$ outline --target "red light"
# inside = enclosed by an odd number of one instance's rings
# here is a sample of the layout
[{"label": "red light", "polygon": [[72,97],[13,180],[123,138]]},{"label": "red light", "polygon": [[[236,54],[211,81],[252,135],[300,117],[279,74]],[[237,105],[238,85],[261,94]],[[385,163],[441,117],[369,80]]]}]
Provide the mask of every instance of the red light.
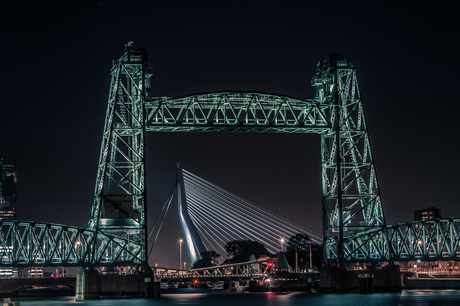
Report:
[{"label": "red light", "polygon": [[273,262],[269,262],[268,266],[271,267],[273,266]]},{"label": "red light", "polygon": [[121,266],[122,271],[124,267],[125,266]]},{"label": "red light", "polygon": [[55,278],[59,278],[59,275],[56,275]]}]

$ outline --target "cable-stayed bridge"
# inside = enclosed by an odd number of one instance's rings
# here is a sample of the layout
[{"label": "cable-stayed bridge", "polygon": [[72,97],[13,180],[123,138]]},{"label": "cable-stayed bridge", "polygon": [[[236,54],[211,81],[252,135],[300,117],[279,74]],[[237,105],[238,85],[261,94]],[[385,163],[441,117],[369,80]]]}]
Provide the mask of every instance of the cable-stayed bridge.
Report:
[{"label": "cable-stayed bridge", "polygon": [[260,242],[265,245],[268,251],[275,254],[279,251],[283,244],[280,240],[288,238],[299,233],[306,234],[311,238],[311,242],[318,245],[322,244],[322,239],[307,229],[256,205],[184,169],[183,174],[183,181],[186,193],[186,203],[180,203],[180,205],[186,204],[186,208],[205,245],[206,250],[215,250],[223,254],[227,253],[223,247],[227,242],[235,240],[252,240]]},{"label": "cable-stayed bridge", "polygon": [[[123,265],[148,266],[148,242],[147,207],[145,191],[145,132],[208,132],[317,133],[321,144],[321,163],[323,235],[325,259],[343,266],[345,262],[369,262],[422,259],[431,260],[460,260],[459,232],[460,219],[448,218],[429,221],[390,225],[386,223],[359,87],[356,68],[351,61],[336,54],[318,62],[316,72],[312,79],[315,95],[313,99],[300,99],[272,94],[229,92],[201,94],[178,98],[157,98],[149,96],[150,80],[153,71],[148,62],[147,51],[135,48],[131,41],[125,47],[124,53],[111,69],[111,81],[90,220],[84,228],[54,224],[23,221],[2,221],[0,225],[0,266],[116,266]],[[204,221],[198,218],[198,206],[191,205],[190,216],[195,216],[197,224]]]},{"label": "cable-stayed bridge", "polygon": [[182,168],[179,160],[176,181],[168,198],[149,235],[153,240],[150,252],[152,251],[160,232],[174,195],[178,194],[178,211],[187,250],[192,263],[196,262],[203,251],[217,251],[224,259],[230,257],[224,247],[229,242],[236,240],[250,240],[262,243],[270,253],[275,254],[281,250],[290,237],[299,234],[307,235],[311,244],[322,245],[322,238],[305,228],[275,214],[236,195]]}]

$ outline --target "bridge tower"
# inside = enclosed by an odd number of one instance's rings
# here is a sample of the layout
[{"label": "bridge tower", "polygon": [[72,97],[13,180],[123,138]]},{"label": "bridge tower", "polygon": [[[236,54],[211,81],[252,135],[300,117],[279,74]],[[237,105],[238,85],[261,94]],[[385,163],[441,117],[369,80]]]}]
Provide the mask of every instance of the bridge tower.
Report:
[{"label": "bridge tower", "polygon": [[[147,61],[147,52],[142,49],[135,50],[134,43],[130,42],[125,45],[125,51],[121,58],[113,64],[111,71],[111,82],[103,134],[91,215],[86,228],[109,234],[113,237],[120,237],[142,246],[143,250],[136,263],[145,265],[147,251],[146,234],[147,227],[146,216],[145,167],[145,134],[144,103],[147,98],[150,84],[151,69]],[[94,245],[93,252],[101,248]],[[123,261],[118,258],[118,262]]]},{"label": "bridge tower", "polygon": [[315,88],[315,99],[318,103],[331,106],[328,111],[330,128],[320,133],[321,141],[323,224],[323,234],[326,260],[337,261],[338,267],[343,267],[345,261],[379,261],[391,258],[384,214],[380,196],[374,164],[355,67],[349,60],[336,54],[332,54],[324,60],[318,62],[316,73],[312,80],[312,84]]},{"label": "bridge tower", "polygon": [[191,219],[189,212],[186,196],[183,173],[182,164],[180,159],[177,164],[177,184],[178,206],[178,211],[179,219],[181,226],[190,260],[192,265],[201,257],[201,253],[207,250],[203,243],[201,238],[194,224]]}]

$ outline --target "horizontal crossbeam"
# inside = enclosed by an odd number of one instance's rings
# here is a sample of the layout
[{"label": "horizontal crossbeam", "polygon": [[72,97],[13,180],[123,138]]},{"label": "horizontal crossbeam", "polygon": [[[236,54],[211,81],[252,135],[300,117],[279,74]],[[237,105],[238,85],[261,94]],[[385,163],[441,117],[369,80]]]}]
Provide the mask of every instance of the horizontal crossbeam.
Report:
[{"label": "horizontal crossbeam", "polygon": [[329,106],[320,104],[313,100],[301,100],[288,97],[258,93],[223,92],[221,93],[210,93],[171,99],[166,97],[153,99],[145,102],[146,112],[146,131],[183,132],[197,131],[204,132],[229,131],[289,133],[320,133],[330,127],[327,117]]}]

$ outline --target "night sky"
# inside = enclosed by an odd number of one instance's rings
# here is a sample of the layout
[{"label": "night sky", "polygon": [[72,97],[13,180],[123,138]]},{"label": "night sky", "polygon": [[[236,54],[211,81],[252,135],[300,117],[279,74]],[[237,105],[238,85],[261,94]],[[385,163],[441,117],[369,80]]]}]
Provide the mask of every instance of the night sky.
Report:
[{"label": "night sky", "polygon": [[[460,28],[456,9],[441,1],[394,5],[387,1],[279,1],[215,1],[207,3],[200,1],[111,1],[10,1],[0,10],[1,60],[0,156],[13,156],[17,162],[18,184],[18,219],[84,226],[90,213],[109,87],[111,64],[122,55],[125,43],[132,40],[139,47],[147,49],[153,70],[151,95],[176,97],[195,93],[236,90],[272,93],[300,98],[313,98],[313,89],[310,84],[317,62],[332,53],[350,57],[357,69],[386,219],[391,224],[413,220],[413,210],[434,206],[441,209],[442,217],[460,216],[459,189],[459,82],[458,37]],[[147,154],[149,222],[154,220],[174,183],[176,162],[180,157],[186,169],[254,203],[321,234],[321,196],[319,135],[272,135],[224,133],[210,134],[176,134],[156,133],[147,135]],[[179,239],[181,235],[175,205],[149,263],[175,267],[179,261]]]}]

